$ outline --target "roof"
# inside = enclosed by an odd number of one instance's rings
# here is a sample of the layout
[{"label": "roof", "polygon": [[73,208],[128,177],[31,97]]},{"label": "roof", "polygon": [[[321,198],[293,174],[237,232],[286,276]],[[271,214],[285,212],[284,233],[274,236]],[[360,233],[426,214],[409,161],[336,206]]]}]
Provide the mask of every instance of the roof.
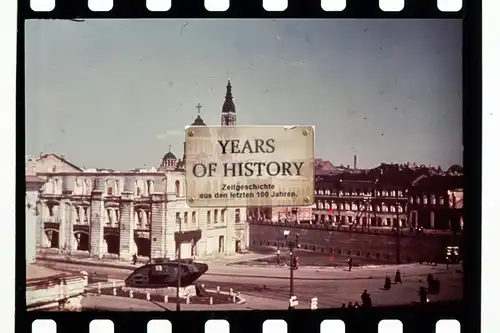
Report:
[{"label": "roof", "polygon": [[32,175],[26,175],[25,177],[26,183],[45,183],[45,180],[39,177]]},{"label": "roof", "polygon": [[206,125],[200,115],[199,114],[191,125],[192,126],[206,126]]},{"label": "roof", "polygon": [[175,160],[177,159],[175,155],[170,151],[168,152],[164,155],[163,161],[164,160],[171,159],[175,159]]},{"label": "roof", "polygon": [[49,154],[44,154],[40,156],[37,160],[41,160],[50,156],[52,156],[58,159],[64,163],[65,163],[73,167],[74,168],[78,169],[79,171],[83,171],[83,169],[70,162],[64,158],[54,153],[47,153]]},{"label": "roof", "polygon": [[446,175],[442,176],[436,175],[432,175],[434,176],[422,177],[414,183],[414,187],[419,188],[439,188],[443,190],[450,190],[459,189],[463,188],[464,182],[464,176],[458,175]]}]

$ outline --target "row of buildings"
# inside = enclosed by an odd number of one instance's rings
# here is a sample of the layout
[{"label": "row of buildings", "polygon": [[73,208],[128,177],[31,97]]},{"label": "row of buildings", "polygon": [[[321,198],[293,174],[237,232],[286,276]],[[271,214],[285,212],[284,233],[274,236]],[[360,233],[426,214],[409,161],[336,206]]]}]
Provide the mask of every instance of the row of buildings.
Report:
[{"label": "row of buildings", "polygon": [[[462,177],[459,169],[445,173],[434,168],[383,164],[375,169],[367,170],[333,165],[327,161],[317,160],[315,205],[308,207],[249,207],[217,209],[208,208],[194,209],[187,206],[185,192],[184,154],[180,159],[169,150],[163,157],[157,168],[139,169],[123,172],[106,169],[84,169],[68,161],[64,155],[48,154],[26,158],[26,216],[27,262],[33,262],[37,250],[52,248],[60,252],[98,257],[110,257],[129,260],[133,254],[145,257],[175,257],[179,250],[181,257],[225,255],[246,250],[251,242],[248,222],[263,220],[281,221],[286,220],[304,223],[374,226],[408,226],[456,230],[462,227]],[[236,110],[233,100],[231,83],[228,82],[221,114],[221,126],[236,126]],[[205,126],[198,107],[198,115],[192,125]]]},{"label": "row of buildings", "polygon": [[348,225],[364,229],[374,227],[436,229],[457,232],[463,230],[463,187],[464,179],[462,168],[456,165],[445,171],[435,167],[411,164],[384,164],[372,169],[361,169],[332,165],[329,161],[317,160],[315,187],[315,203],[310,208],[290,209],[286,212],[273,212],[269,209],[261,209],[257,212],[251,211],[251,220],[271,220],[277,222],[284,220],[308,223],[331,225]]},{"label": "row of buildings", "polygon": [[[41,250],[51,248],[70,254],[87,254],[93,257],[113,257],[129,261],[133,254],[145,257],[175,257],[180,250],[181,257],[225,255],[245,250],[249,243],[249,232],[245,208],[209,209],[194,209],[186,206],[184,157],[178,158],[169,150],[163,157],[157,168],[139,169],[123,172],[106,169],[84,169],[68,161],[64,155],[44,154],[26,159],[26,221],[27,259],[30,263],[35,257],[37,248]],[[221,114],[221,126],[232,126],[236,125],[236,112],[233,100],[231,83],[228,82]],[[192,125],[206,126],[198,110],[198,115]]]}]

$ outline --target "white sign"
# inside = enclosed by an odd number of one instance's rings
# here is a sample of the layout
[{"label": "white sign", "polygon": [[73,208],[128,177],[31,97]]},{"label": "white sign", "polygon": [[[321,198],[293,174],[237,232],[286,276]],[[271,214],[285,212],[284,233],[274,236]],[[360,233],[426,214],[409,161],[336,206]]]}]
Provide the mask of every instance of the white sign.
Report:
[{"label": "white sign", "polygon": [[186,193],[188,205],[192,207],[239,207],[280,206],[310,206],[314,201],[314,126],[296,126],[292,127],[276,126],[195,126],[186,128]]}]

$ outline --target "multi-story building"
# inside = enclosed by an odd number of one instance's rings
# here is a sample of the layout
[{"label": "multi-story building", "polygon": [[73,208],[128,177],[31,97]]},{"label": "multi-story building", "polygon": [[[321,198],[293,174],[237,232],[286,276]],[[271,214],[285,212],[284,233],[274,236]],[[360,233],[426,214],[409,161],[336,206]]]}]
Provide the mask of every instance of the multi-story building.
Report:
[{"label": "multi-story building", "polygon": [[[248,228],[245,208],[195,209],[187,207],[184,187],[185,183],[184,160],[178,158],[169,150],[163,158],[158,168],[140,169],[123,172],[105,169],[84,169],[69,162],[64,155],[43,154],[38,158],[28,158],[27,168],[44,182],[36,202],[36,242],[39,248],[55,248],[69,254],[87,254],[93,257],[101,257],[106,256],[129,260],[133,254],[146,257],[175,257],[179,248],[183,257],[232,254],[248,248]],[[228,81],[226,97],[222,110],[221,125],[236,125],[236,112],[232,98],[231,85]],[[198,111],[198,116],[192,125],[206,126]]]},{"label": "multi-story building", "polygon": [[[347,169],[338,171],[320,172],[316,177],[316,201],[313,207],[313,223],[322,224],[359,226],[363,228],[378,227],[392,227],[397,228],[420,227],[431,229],[461,230],[463,223],[462,210],[463,176],[455,172],[451,173],[445,173],[425,167],[411,167],[407,165],[383,164],[378,167],[370,170]],[[452,202],[451,207],[447,202]]]},{"label": "multi-story building", "polygon": [[414,225],[420,226],[426,229],[445,229],[457,232],[463,230],[463,177],[458,175],[423,175],[414,180],[409,190],[408,197],[410,219]]}]

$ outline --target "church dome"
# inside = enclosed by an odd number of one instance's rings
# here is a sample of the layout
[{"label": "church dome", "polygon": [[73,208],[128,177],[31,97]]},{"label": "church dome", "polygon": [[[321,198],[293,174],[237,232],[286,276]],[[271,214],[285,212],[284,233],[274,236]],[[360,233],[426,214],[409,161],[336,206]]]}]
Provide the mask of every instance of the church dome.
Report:
[{"label": "church dome", "polygon": [[166,153],[163,159],[164,161],[167,160],[172,159],[176,160],[177,159],[175,155],[170,151]]}]

